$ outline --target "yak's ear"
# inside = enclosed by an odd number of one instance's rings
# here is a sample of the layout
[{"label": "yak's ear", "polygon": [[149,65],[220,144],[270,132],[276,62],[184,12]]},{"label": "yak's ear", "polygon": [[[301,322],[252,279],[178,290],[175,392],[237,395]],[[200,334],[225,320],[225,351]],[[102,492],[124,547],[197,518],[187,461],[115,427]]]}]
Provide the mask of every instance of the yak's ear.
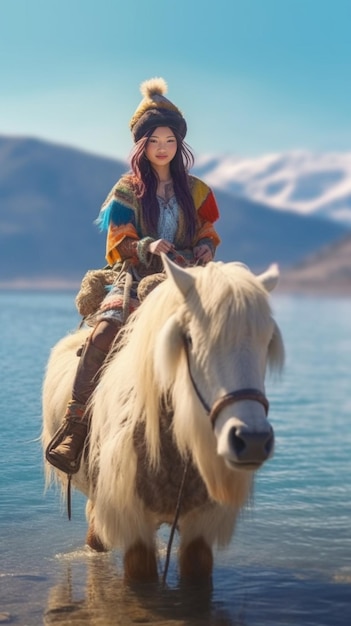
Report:
[{"label": "yak's ear", "polygon": [[266,271],[258,276],[257,277],[259,281],[260,281],[267,291],[272,291],[276,286],[278,282],[280,273],[278,264],[274,263],[274,264],[270,265]]},{"label": "yak's ear", "polygon": [[185,298],[190,290],[194,284],[194,278],[185,270],[181,268],[169,259],[166,255],[162,253],[161,255],[165,270],[168,278],[170,278]]},{"label": "yak's ear", "polygon": [[282,372],[284,366],[285,356],[285,352],[283,340],[281,332],[276,322],[274,320],[274,331],[270,342],[268,348],[268,359],[271,370],[280,373]]}]

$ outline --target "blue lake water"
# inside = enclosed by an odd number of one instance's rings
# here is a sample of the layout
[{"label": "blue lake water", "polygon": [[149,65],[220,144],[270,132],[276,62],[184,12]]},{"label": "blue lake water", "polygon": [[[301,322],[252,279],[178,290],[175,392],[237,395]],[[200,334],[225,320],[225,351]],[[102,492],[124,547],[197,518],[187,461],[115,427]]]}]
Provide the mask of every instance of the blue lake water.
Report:
[{"label": "blue lake water", "polygon": [[[0,318],[2,334],[0,348],[0,623],[34,626],[41,624],[77,624],[126,625],[131,624],[257,626],[294,624],[301,626],[349,626],[351,618],[351,299],[326,299],[273,295],[272,306],[284,338],[287,355],[286,369],[281,380],[268,379],[267,390],[271,405],[270,416],[276,435],[276,455],[258,474],[253,502],[242,515],[230,548],[215,554],[214,591],[184,590],[178,585],[174,556],[171,562],[167,589],[152,587],[129,589],[122,584],[119,554],[94,555],[84,547],[85,530],[84,498],[76,492],[73,497],[73,520],[69,522],[59,495],[53,488],[45,493],[41,449],[39,440],[41,429],[41,386],[49,351],[58,339],[75,328],[80,321],[74,307],[74,293],[20,293],[0,292]],[[167,528],[160,533],[161,561],[164,557],[168,535]]]}]

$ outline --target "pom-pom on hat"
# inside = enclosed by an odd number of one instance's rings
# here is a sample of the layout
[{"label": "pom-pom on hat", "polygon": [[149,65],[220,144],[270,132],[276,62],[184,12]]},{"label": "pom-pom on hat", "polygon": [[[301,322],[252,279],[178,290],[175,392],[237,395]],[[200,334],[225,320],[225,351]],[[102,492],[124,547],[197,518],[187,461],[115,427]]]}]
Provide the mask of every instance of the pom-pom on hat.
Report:
[{"label": "pom-pom on hat", "polygon": [[136,142],[145,135],[148,130],[161,126],[167,126],[176,130],[184,140],[187,130],[186,122],[180,110],[169,100],[164,96],[167,92],[168,88],[166,81],[162,78],[153,78],[143,82],[140,86],[141,93],[144,97],[135,112],[130,122],[130,128],[133,134],[134,140]]}]

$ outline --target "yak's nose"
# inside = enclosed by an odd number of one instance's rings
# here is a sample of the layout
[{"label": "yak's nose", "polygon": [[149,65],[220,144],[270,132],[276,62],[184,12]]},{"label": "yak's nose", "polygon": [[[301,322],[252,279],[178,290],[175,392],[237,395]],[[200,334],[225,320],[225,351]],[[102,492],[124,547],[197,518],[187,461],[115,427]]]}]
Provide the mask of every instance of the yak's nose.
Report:
[{"label": "yak's nose", "polygon": [[237,427],[232,427],[228,433],[229,439],[229,445],[232,452],[238,463],[249,464],[260,464],[267,460],[272,455],[274,447],[274,433],[272,428],[264,432],[253,432],[245,428]]}]

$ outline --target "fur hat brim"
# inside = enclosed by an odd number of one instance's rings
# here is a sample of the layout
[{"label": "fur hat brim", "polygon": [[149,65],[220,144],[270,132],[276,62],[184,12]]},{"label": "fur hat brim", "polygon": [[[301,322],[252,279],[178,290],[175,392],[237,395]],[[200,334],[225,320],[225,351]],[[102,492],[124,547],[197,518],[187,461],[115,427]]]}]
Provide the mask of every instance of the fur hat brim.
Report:
[{"label": "fur hat brim", "polygon": [[132,129],[133,136],[135,142],[139,141],[150,129],[165,126],[177,131],[183,140],[187,131],[187,127],[185,119],[175,111],[159,108],[157,109],[150,109],[144,113]]}]

